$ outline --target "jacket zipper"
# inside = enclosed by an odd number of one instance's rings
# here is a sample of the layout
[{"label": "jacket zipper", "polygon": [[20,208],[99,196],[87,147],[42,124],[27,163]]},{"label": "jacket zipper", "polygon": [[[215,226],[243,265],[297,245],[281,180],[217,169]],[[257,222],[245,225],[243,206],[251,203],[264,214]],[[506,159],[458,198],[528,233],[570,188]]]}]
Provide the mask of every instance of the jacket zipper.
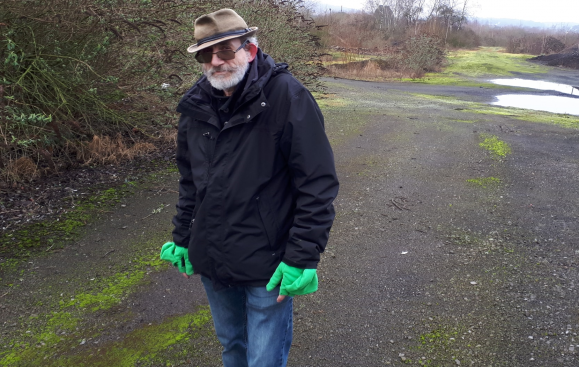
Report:
[{"label": "jacket zipper", "polygon": [[209,174],[209,167],[211,166],[213,158],[215,147],[215,144],[212,148],[211,141],[216,139],[213,137],[209,131],[205,133],[202,135],[208,139],[208,176]]}]

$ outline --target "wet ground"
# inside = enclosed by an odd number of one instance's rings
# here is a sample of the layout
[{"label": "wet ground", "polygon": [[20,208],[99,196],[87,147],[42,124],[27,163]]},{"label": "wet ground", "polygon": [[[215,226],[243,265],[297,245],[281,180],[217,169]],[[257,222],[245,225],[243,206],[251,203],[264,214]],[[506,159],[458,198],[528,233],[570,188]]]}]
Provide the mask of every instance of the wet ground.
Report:
[{"label": "wet ground", "polygon": [[[512,114],[474,112],[473,103],[491,103],[498,90],[483,88],[325,80],[333,98],[322,100],[328,134],[334,149],[341,189],[336,202],[337,218],[319,268],[319,292],[295,298],[295,335],[289,366],[382,366],[386,365],[467,366],[578,366],[578,125],[574,128],[522,120]],[[154,261],[161,246],[169,238],[177,185],[177,174],[168,173],[141,191],[124,198],[89,227],[83,237],[65,248],[31,260],[3,275],[0,303],[0,365],[29,366],[219,366],[219,347],[207,317],[207,303],[198,277],[186,281],[176,271]],[[424,95],[453,97],[453,105]]]}]

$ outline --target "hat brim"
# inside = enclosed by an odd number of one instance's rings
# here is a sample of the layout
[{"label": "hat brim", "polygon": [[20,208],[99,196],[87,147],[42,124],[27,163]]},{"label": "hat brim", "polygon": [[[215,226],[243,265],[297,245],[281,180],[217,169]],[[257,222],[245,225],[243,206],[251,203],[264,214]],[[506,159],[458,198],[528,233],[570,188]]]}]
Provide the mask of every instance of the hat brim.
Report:
[{"label": "hat brim", "polygon": [[255,34],[258,29],[258,27],[249,27],[250,31],[247,32],[242,34],[226,36],[225,37],[210,41],[211,42],[204,43],[201,45],[195,44],[191,46],[188,47],[187,50],[190,53],[194,53],[206,48],[210,47],[214,45],[230,39],[245,37],[251,36],[251,35]]}]

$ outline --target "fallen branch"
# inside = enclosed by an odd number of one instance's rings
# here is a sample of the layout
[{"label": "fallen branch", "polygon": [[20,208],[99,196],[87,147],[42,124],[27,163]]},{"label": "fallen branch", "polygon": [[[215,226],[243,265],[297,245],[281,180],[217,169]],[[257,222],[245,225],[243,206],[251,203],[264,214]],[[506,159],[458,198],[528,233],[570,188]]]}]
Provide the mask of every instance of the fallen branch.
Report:
[{"label": "fallen branch", "polygon": [[[394,206],[398,209],[402,211],[403,210],[410,210],[408,211],[412,210],[408,208],[403,204],[408,201],[407,200],[405,197],[398,197],[390,199],[391,204],[386,204],[390,206]],[[399,201],[396,200],[399,199]]]},{"label": "fallen branch", "polygon": [[113,249],[109,251],[102,256],[102,258],[104,258],[110,254],[116,251],[114,250],[116,249]]}]

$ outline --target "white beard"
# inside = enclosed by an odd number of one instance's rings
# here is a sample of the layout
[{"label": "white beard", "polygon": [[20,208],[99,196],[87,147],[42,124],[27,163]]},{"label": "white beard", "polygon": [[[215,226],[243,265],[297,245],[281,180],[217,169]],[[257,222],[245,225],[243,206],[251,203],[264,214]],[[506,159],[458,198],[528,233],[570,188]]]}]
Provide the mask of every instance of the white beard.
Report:
[{"label": "white beard", "polygon": [[[243,79],[249,67],[249,62],[246,57],[241,62],[236,64],[235,66],[229,66],[223,65],[219,67],[213,67],[209,69],[203,71],[208,80],[212,86],[214,88],[218,90],[226,90],[234,87],[238,85]],[[213,74],[218,71],[228,71],[232,72],[225,75],[214,76]]]}]

